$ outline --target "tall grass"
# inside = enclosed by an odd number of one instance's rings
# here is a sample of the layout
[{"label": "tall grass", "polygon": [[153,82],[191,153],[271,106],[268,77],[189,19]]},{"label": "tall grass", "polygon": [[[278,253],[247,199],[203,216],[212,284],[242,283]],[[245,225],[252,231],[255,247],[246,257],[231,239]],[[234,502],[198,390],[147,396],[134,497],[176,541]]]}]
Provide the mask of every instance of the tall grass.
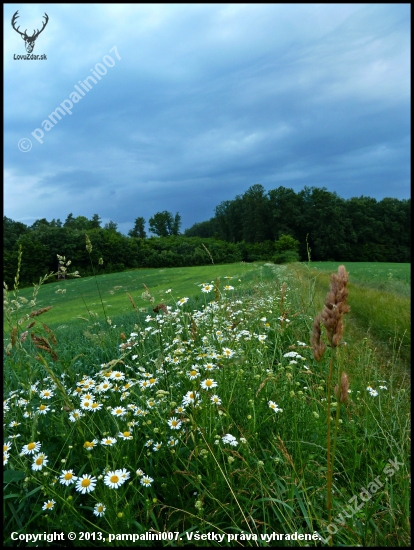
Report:
[{"label": "tall grass", "polygon": [[[177,546],[192,543],[201,546],[273,546],[273,533],[302,534],[302,538],[277,542],[286,546],[355,545],[407,546],[409,542],[409,384],[390,364],[386,377],[368,340],[337,348],[337,366],[348,373],[350,394],[346,402],[336,398],[333,388],[328,396],[328,363],[314,360],[309,338],[319,298],[291,269],[265,265],[246,291],[238,287],[238,279],[215,278],[201,284],[195,298],[166,292],[162,301],[148,302],[147,313],[134,308],[126,296],[131,313],[111,317],[112,324],[86,317],[78,325],[36,333],[50,351],[41,348],[38,340],[20,335],[29,328],[23,322],[5,356],[5,432],[4,455],[5,473],[4,544],[26,546],[26,540],[11,540],[11,534],[41,534],[59,530],[65,534],[87,532],[97,537],[74,541],[75,546]],[[335,461],[332,473],[332,512],[329,518],[326,508],[328,462],[326,454],[328,398],[334,411],[339,410]],[[149,531],[165,537],[161,540],[147,540]],[[224,536],[222,541],[211,540],[211,533]],[[165,532],[173,533],[174,540],[166,540]],[[304,535],[314,535],[314,540],[304,540]]]}]

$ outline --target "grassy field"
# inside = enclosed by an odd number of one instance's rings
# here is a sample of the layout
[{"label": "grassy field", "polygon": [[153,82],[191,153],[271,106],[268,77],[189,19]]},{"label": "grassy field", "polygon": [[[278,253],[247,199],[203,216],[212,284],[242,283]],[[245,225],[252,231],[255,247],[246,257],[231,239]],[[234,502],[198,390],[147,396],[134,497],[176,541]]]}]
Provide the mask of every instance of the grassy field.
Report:
[{"label": "grassy field", "polygon": [[[36,304],[22,303],[31,296],[23,289],[16,303],[6,301],[6,319],[14,326],[5,335],[4,376],[4,542],[5,546],[57,545],[43,533],[63,532],[67,546],[69,532],[86,533],[70,543],[78,547],[149,546],[410,546],[410,383],[403,340],[386,340],[394,322],[400,331],[410,322],[401,312],[409,302],[409,296],[390,287],[389,279],[406,284],[409,266],[385,268],[377,278],[387,289],[368,284],[376,277],[365,275],[372,264],[348,264],[350,313],[344,316],[344,345],[327,348],[322,358],[316,361],[310,337],[316,314],[322,309],[329,286],[329,275],[339,264],[320,264],[280,266],[260,263],[176,269],[142,270],[43,285]],[[329,334],[323,329],[321,339],[329,344]],[[275,532],[288,535],[275,543]],[[35,312],[19,324],[24,312]],[[366,305],[371,299],[380,304],[376,308]]]},{"label": "grassy field", "polygon": [[[252,277],[259,276],[261,264],[249,264],[240,262],[235,264],[201,266],[197,267],[154,269],[140,269],[117,273],[100,275],[96,277],[90,277],[62,280],[47,284],[42,287],[42,291],[37,302],[38,307],[54,306],[47,314],[47,323],[54,327],[62,323],[66,324],[76,322],[81,317],[90,317],[89,312],[99,319],[105,319],[105,313],[110,319],[132,311],[132,306],[127,294],[129,293],[137,307],[148,309],[149,305],[148,300],[142,299],[142,295],[145,290],[144,284],[149,288],[157,303],[165,301],[172,302],[186,296],[190,297],[199,296],[200,284],[228,276],[240,281],[250,281]],[[29,301],[32,295],[32,288],[23,288],[18,294]],[[172,293],[165,294],[170,288]]]},{"label": "grassy field", "polygon": [[[389,359],[393,361],[398,357],[410,368],[411,356],[411,318],[410,295],[410,264],[382,263],[362,263],[346,262],[345,266],[349,273],[349,286],[350,294],[348,303],[351,307],[350,317],[354,331],[359,337],[370,335],[373,339],[374,345],[378,346],[380,355],[384,354]],[[338,268],[339,262],[312,262],[308,269],[302,271],[302,275],[309,279],[314,281],[314,290],[318,291],[319,295],[323,294],[329,282],[329,274]]]}]

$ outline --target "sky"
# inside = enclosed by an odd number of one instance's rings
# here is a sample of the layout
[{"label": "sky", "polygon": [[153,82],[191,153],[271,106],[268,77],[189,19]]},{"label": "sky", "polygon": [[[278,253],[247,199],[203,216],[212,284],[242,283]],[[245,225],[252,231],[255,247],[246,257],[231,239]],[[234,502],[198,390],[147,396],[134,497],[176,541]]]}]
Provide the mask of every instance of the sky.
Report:
[{"label": "sky", "polygon": [[[343,198],[362,197],[409,199],[410,191],[410,4],[4,4],[4,216],[30,225],[40,218],[65,220],[69,213],[90,218],[97,213],[105,224],[111,219],[125,235],[139,216],[147,220],[158,211],[180,212],[183,230],[214,216],[215,206],[244,193],[251,185],[260,184],[267,190],[283,186],[299,192],[306,186],[324,187]],[[17,10],[14,27],[31,37],[49,18],[32,51],[39,59],[21,59],[27,53],[23,37],[12,28],[11,21]]]}]

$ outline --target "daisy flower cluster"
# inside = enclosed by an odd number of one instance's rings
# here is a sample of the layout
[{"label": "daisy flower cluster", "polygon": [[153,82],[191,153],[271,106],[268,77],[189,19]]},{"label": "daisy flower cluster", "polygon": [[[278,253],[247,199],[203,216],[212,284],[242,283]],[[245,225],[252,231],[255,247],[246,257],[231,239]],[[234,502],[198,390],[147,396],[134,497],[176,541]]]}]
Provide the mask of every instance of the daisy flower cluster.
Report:
[{"label": "daisy flower cluster", "polygon": [[[83,499],[92,499],[93,514],[100,518],[112,504],[107,494],[115,491],[142,491],[151,487],[158,488],[161,474],[182,450],[192,444],[194,433],[230,447],[237,447],[246,440],[241,430],[251,428],[244,426],[236,433],[228,418],[236,407],[229,386],[248,388],[252,397],[262,383],[273,371],[266,357],[268,347],[272,348],[274,337],[282,333],[283,324],[280,320],[279,297],[271,294],[240,299],[234,298],[234,287],[228,283],[220,288],[220,299],[216,299],[214,291],[216,283],[203,283],[200,288],[206,299],[200,309],[190,311],[187,297],[175,300],[174,307],[155,308],[128,336],[124,335],[113,360],[90,369],[85,373],[62,374],[60,382],[72,406],[62,402],[60,387],[48,376],[32,384],[28,390],[12,390],[4,401],[6,440],[3,447],[4,464],[26,460],[25,466],[40,485],[46,472],[54,480],[52,498],[44,504],[44,511],[59,508],[61,499],[55,498],[58,491],[77,493]],[[28,438],[34,418],[38,423],[38,431],[53,422],[54,414],[64,427],[66,445],[61,451],[65,457],[65,469],[61,469],[56,451],[46,453],[46,442],[41,444],[42,436],[16,444],[21,431]],[[280,418],[279,394],[268,393],[266,398],[259,397],[263,413],[267,406]],[[279,352],[283,361],[302,362],[308,350],[301,346],[301,354],[295,351]],[[139,468],[136,479],[131,479],[130,471],[133,464],[142,462],[149,475]],[[278,424],[271,411],[268,416],[272,423]],[[250,422],[251,416],[244,415],[244,421]],[[162,339],[162,354],[159,346]]]}]

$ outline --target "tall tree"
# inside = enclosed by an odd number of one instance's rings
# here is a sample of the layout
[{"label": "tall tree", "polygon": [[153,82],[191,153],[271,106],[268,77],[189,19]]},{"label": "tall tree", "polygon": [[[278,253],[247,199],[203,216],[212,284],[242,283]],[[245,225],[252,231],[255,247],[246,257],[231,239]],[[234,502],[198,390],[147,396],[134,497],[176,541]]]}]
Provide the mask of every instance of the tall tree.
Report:
[{"label": "tall tree", "polygon": [[174,217],[169,211],[163,211],[155,214],[149,220],[149,227],[151,232],[161,237],[166,236],[175,235],[179,235],[179,230],[181,223],[181,218],[178,212]]},{"label": "tall tree", "polygon": [[94,214],[91,219],[90,221],[91,223],[90,225],[91,229],[100,228],[101,226],[101,219],[99,215],[98,214]]},{"label": "tall tree", "polygon": [[111,220],[109,222],[105,224],[103,229],[106,230],[111,231],[115,231],[117,230],[118,224],[115,222]]},{"label": "tall tree", "polygon": [[142,217],[136,217],[134,227],[128,233],[129,236],[144,239],[146,238],[145,223],[145,219]]}]

